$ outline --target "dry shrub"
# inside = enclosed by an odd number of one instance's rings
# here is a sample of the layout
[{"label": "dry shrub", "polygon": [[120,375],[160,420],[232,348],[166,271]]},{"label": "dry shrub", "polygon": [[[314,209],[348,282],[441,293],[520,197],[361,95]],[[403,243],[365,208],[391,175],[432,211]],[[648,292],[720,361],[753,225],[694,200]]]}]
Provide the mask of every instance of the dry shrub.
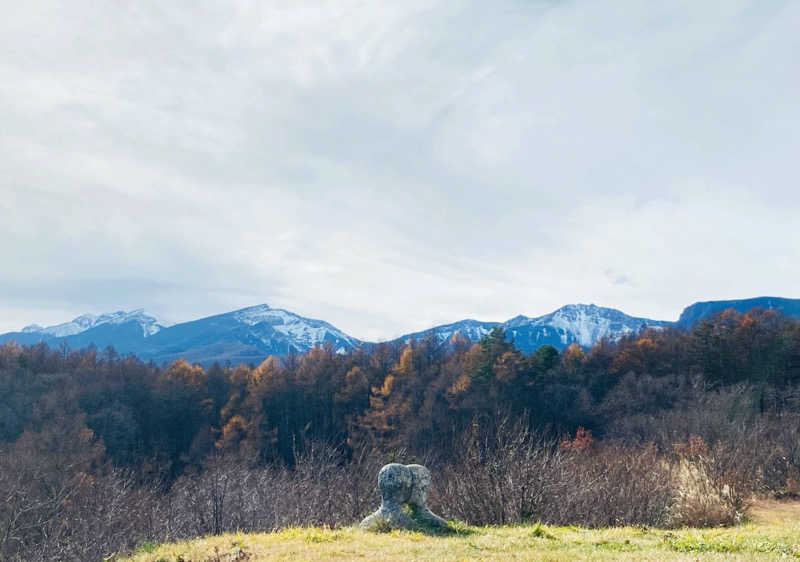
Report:
[{"label": "dry shrub", "polygon": [[591,431],[579,426],[574,437],[562,440],[559,446],[562,450],[566,451],[581,452],[592,448],[595,444],[595,440],[592,435]]},{"label": "dry shrub", "polygon": [[778,497],[800,497],[800,415],[792,413],[785,413],[765,418],[762,423],[763,428],[759,433],[759,460],[763,467],[763,485],[765,489],[773,493]]},{"label": "dry shrub", "polygon": [[674,497],[674,479],[672,467],[651,444],[636,448],[620,444],[610,443],[586,452],[574,452],[567,457],[569,483],[562,501],[553,506],[554,522],[562,524],[575,523],[591,527],[615,525],[642,525],[663,526],[668,523],[668,516]]},{"label": "dry shrub", "polygon": [[441,469],[436,499],[442,512],[473,524],[512,523],[535,520],[553,524],[576,524],[595,527],[606,525],[632,524],[665,525],[674,494],[671,465],[658,455],[653,446],[633,448],[618,444],[592,445],[584,432],[581,439],[582,447],[559,447],[557,441],[538,436],[521,425],[504,422],[491,437],[482,434],[477,429],[468,437],[459,459]]},{"label": "dry shrub", "polygon": [[541,438],[521,424],[513,424],[504,419],[493,433],[486,433],[477,425],[464,437],[455,459],[435,470],[433,486],[431,490],[431,504],[448,516],[458,518],[472,524],[509,523],[532,519],[546,510],[546,506],[564,480],[562,454],[553,442]]},{"label": "dry shrub", "polygon": [[103,447],[93,442],[91,432],[77,422],[52,426],[38,433],[26,432],[8,449],[0,449],[0,535],[0,560],[33,562],[51,560],[77,561],[98,560],[116,550],[130,548],[153,534],[152,524],[157,513],[156,497],[151,487],[139,485],[127,473],[110,468],[100,460]]},{"label": "dry shrub", "polygon": [[[737,523],[755,492],[790,489],[800,463],[797,416],[728,429],[726,439],[711,443],[699,435],[684,440],[667,453],[650,443],[632,445],[617,441],[595,441],[586,430],[568,439],[554,439],[531,431],[525,424],[502,420],[485,429],[476,423],[449,451],[421,458],[364,449],[354,451],[321,443],[309,443],[291,466],[253,466],[234,457],[212,456],[199,471],[184,475],[159,493],[120,472],[101,467],[90,470],[96,455],[90,443],[84,443],[84,455],[53,453],[50,444],[66,439],[63,435],[20,439],[12,451],[0,452],[0,492],[7,501],[0,505],[0,526],[11,531],[0,537],[3,560],[89,560],[132,548],[145,541],[157,542],[231,531],[264,531],[299,525],[338,527],[356,523],[380,504],[375,477],[384,462],[423,462],[434,474],[429,500],[433,511],[474,524],[509,524],[527,521],[595,527],[608,525],[707,526]],[[81,440],[82,432],[67,428],[65,433]]]},{"label": "dry shrub", "polygon": [[53,479],[18,466],[9,478],[0,478],[0,494],[6,501],[0,511],[0,524],[3,530],[0,547],[2,560],[32,562],[56,560],[71,561],[98,560],[115,552],[128,550],[154,535],[159,516],[159,505],[153,489],[136,484],[129,476],[117,471],[110,471],[102,475],[93,476],[83,473]]},{"label": "dry shrub", "polygon": [[234,458],[213,458],[200,473],[182,477],[173,485],[168,495],[170,508],[168,523],[168,534],[172,539],[237,530],[246,531],[273,530],[290,526],[307,525],[337,527],[354,523],[376,506],[376,474],[386,459],[381,455],[365,449],[349,457],[343,448],[320,443],[311,443],[304,452],[299,454],[293,467],[278,466],[251,468]]},{"label": "dry shrub", "polygon": [[677,525],[704,527],[735,524],[741,521],[761,482],[761,467],[755,450],[748,447],[749,438],[734,443],[718,442],[710,447],[701,436],[693,435],[684,443],[675,444],[675,450],[680,468],[677,498],[672,513],[672,522]]}]

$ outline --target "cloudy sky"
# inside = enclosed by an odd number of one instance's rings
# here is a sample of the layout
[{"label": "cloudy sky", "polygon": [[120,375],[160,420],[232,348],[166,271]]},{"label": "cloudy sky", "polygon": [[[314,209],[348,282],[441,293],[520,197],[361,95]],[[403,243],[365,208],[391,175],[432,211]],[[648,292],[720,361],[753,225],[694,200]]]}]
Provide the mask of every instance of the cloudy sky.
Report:
[{"label": "cloudy sky", "polygon": [[97,2],[30,1],[13,3],[0,25],[0,331],[67,320],[81,313],[141,308],[176,322],[264,302],[328,321],[358,338],[381,339],[467,317],[489,320],[546,313],[566,303],[591,302],[642,316],[673,320],[692,301],[770,295],[800,297],[800,3],[788,1],[443,1]]}]

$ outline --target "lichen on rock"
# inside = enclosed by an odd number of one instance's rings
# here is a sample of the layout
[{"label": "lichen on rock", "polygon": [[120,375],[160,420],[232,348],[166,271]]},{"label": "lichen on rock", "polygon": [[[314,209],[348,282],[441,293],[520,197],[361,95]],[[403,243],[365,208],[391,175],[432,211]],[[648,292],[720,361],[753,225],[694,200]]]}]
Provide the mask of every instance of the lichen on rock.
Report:
[{"label": "lichen on rock", "polygon": [[381,530],[406,529],[444,528],[448,526],[445,520],[430,511],[427,505],[427,490],[431,483],[430,471],[422,465],[404,465],[397,463],[390,463],[381,468],[378,475],[378,484],[382,501],[381,506],[373,513],[362,520],[360,526],[365,529],[377,531]]}]

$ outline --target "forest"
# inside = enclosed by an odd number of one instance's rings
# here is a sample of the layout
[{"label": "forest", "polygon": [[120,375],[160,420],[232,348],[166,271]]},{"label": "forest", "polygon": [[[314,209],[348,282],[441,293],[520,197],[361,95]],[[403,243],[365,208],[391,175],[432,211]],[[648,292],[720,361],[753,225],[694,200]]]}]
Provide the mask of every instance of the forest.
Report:
[{"label": "forest", "polygon": [[601,341],[589,350],[573,345],[560,352],[546,345],[529,354],[519,352],[500,327],[475,344],[457,335],[441,343],[432,334],[408,343],[370,345],[343,356],[324,346],[304,354],[267,358],[261,365],[214,365],[207,369],[179,360],[163,367],[107,349],[1,345],[0,353],[0,560],[97,560],[157,541],[235,530],[268,530],[294,525],[351,525],[376,507],[375,476],[381,464],[395,460],[424,462],[435,475],[430,502],[438,513],[473,524],[531,521],[592,526],[627,524],[662,526],[734,524],[746,516],[747,503],[760,494],[781,497],[800,495],[800,320],[757,308],[743,315],[730,309],[687,328],[648,329],[615,342]]}]

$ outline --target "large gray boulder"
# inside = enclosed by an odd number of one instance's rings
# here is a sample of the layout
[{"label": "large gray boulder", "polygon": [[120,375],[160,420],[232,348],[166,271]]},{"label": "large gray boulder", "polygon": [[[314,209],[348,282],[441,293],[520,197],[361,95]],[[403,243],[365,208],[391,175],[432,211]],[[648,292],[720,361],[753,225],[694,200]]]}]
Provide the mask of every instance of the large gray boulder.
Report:
[{"label": "large gray boulder", "polygon": [[445,520],[431,512],[427,505],[427,490],[431,483],[430,471],[422,465],[404,465],[397,463],[390,463],[381,468],[378,475],[378,485],[382,500],[381,507],[362,521],[360,527],[370,530],[405,529],[442,528],[448,526]]}]

